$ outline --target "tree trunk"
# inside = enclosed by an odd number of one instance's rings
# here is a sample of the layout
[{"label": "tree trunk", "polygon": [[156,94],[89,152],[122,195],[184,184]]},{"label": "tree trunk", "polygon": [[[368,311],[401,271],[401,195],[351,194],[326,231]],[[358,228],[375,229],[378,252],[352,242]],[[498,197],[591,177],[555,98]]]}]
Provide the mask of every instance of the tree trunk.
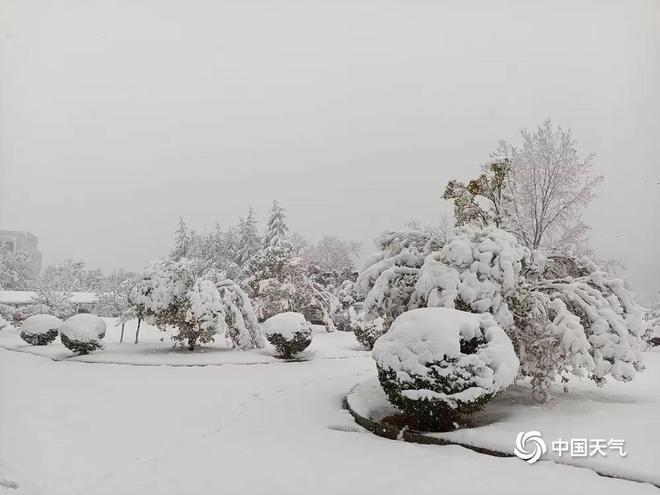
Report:
[{"label": "tree trunk", "polygon": [[138,317],[138,322],[136,331],[135,336],[135,344],[138,344],[139,339],[139,335],[141,320],[142,319]]},{"label": "tree trunk", "polygon": [[124,343],[123,342],[124,337],[125,323],[122,323],[121,327],[120,342],[120,343]]},{"label": "tree trunk", "polygon": [[188,340],[188,347],[189,351],[194,351],[196,343],[196,337],[189,337]]}]

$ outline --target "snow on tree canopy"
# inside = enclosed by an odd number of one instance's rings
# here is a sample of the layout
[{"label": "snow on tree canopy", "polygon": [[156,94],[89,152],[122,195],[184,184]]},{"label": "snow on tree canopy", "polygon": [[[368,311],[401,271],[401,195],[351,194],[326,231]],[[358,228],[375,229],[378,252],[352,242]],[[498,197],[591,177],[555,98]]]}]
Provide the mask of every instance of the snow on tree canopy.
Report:
[{"label": "snow on tree canopy", "polygon": [[369,256],[355,283],[355,291],[365,299],[360,317],[365,323],[381,318],[383,322],[383,330],[386,331],[397,316],[409,309],[409,304],[419,272],[426,256],[442,247],[445,239],[431,230],[423,231],[413,229],[395,232],[387,232],[376,238],[376,244],[382,251]]},{"label": "snow on tree canopy", "polygon": [[[387,333],[376,341],[372,354],[380,371],[393,373],[401,388],[399,392],[404,399],[439,401],[452,408],[491,396],[513,383],[519,367],[519,362],[510,339],[490,314],[474,314],[447,308],[421,308],[404,313],[396,319]],[[430,388],[419,387],[420,383],[437,381],[437,376],[450,378],[450,387],[434,386]]]},{"label": "snow on tree canopy", "polygon": [[54,316],[45,314],[36,314],[25,319],[21,327],[21,331],[27,334],[34,335],[38,335],[47,333],[50,331],[59,329],[62,324],[62,320]]},{"label": "snow on tree canopy", "polygon": [[216,286],[222,298],[224,306],[226,329],[226,337],[233,346],[240,349],[248,349],[263,348],[265,343],[258,322],[255,310],[247,294],[233,281],[229,279],[225,279],[217,284]]},{"label": "snow on tree canopy", "polygon": [[294,312],[284,312],[273,316],[266,320],[262,325],[265,335],[270,336],[278,334],[289,340],[293,339],[295,333],[301,333],[304,335],[311,335],[311,325],[307,322],[302,314]]},{"label": "snow on tree canopy", "polygon": [[185,258],[175,261],[166,259],[151,263],[144,271],[141,278],[131,291],[129,295],[129,300],[133,305],[144,309],[146,315],[157,315],[171,307],[177,300],[185,298],[188,291],[194,281],[192,273],[192,262]]},{"label": "snow on tree canopy", "polygon": [[224,307],[221,296],[214,283],[208,280],[198,279],[187,293],[189,304],[185,316],[185,321],[197,325],[200,332],[208,332],[215,333],[220,324],[224,329]]},{"label": "snow on tree canopy", "polygon": [[104,336],[106,331],[106,325],[103,319],[95,315],[89,314],[76,314],[65,321],[59,328],[61,334],[65,336],[69,339],[81,342],[95,341]]},{"label": "snow on tree canopy", "polygon": [[549,330],[559,336],[574,373],[584,375],[587,371],[598,384],[604,383],[607,375],[619,381],[628,381],[634,378],[637,372],[643,370],[642,352],[645,347],[643,337],[646,327],[643,317],[644,309],[636,303],[631,292],[625,288],[623,281],[602,271],[593,263],[586,259],[578,261],[578,276],[544,280],[535,287],[534,297],[546,313],[550,321]]},{"label": "snow on tree canopy", "polygon": [[420,269],[418,279],[410,302],[411,307],[443,307],[463,309],[479,313],[490,312],[505,330],[513,326],[513,316],[506,302],[506,295],[519,287],[524,280],[522,273],[524,267],[531,263],[531,252],[517,242],[514,236],[494,227],[483,228],[471,226],[459,228],[448,239],[442,249],[429,255]]}]

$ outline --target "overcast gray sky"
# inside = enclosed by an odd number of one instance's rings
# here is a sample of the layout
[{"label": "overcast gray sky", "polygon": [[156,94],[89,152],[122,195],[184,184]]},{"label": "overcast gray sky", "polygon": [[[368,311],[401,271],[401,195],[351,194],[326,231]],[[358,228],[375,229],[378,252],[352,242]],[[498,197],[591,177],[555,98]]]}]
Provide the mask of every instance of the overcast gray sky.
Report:
[{"label": "overcast gray sky", "polygon": [[574,131],[582,154],[596,153],[595,169],[607,177],[587,214],[594,248],[601,256],[620,258],[627,266],[632,287],[646,292],[660,286],[660,1],[495,1],[471,2],[413,1],[298,1],[32,0],[0,0],[0,228],[25,229],[39,236],[46,263],[74,256],[94,267],[137,269],[168,251],[179,214],[197,228],[233,223],[252,204],[262,220],[274,197],[288,209],[290,227],[313,239],[330,232],[368,244],[376,234],[412,218],[433,222],[448,208],[440,197],[447,179],[473,177],[501,138],[518,142],[518,131],[548,118]]}]

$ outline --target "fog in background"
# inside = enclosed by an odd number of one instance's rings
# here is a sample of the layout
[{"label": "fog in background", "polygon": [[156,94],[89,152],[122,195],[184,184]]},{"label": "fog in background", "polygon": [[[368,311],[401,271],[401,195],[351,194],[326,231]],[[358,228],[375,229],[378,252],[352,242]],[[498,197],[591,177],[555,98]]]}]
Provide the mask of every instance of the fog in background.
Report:
[{"label": "fog in background", "polygon": [[660,285],[660,1],[449,2],[429,1],[257,1],[71,0],[0,0],[0,228],[29,230],[39,237],[45,264],[69,257],[82,259],[91,267],[140,269],[147,261],[168,254],[179,214],[197,229],[212,228],[214,220],[230,226],[253,205],[262,224],[273,198],[287,208],[290,228],[314,240],[329,232],[363,243],[368,252],[374,236],[413,218],[434,223],[450,208],[440,197],[447,180],[473,178],[500,138],[519,143],[519,128],[532,127],[547,118],[574,131],[581,154],[596,153],[595,170],[607,177],[587,214],[593,247],[601,257],[616,257],[626,264],[633,289],[650,292]]}]

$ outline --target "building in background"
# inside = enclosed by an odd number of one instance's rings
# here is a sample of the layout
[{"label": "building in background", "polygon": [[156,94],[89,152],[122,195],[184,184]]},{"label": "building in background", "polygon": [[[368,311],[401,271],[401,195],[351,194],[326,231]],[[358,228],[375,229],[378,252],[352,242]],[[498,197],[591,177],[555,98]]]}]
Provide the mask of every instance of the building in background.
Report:
[{"label": "building in background", "polygon": [[30,259],[30,267],[32,270],[34,275],[37,276],[41,271],[42,255],[38,248],[38,238],[30,232],[22,231],[0,230],[0,245],[6,246],[12,252],[23,251],[27,253]]},{"label": "building in background", "polygon": [[[13,307],[18,309],[33,304],[37,294],[32,291],[16,291],[0,290],[0,304]],[[91,292],[77,292],[68,292],[70,302],[73,304],[76,313],[86,313],[91,312],[94,306],[98,301],[98,295]]]}]

